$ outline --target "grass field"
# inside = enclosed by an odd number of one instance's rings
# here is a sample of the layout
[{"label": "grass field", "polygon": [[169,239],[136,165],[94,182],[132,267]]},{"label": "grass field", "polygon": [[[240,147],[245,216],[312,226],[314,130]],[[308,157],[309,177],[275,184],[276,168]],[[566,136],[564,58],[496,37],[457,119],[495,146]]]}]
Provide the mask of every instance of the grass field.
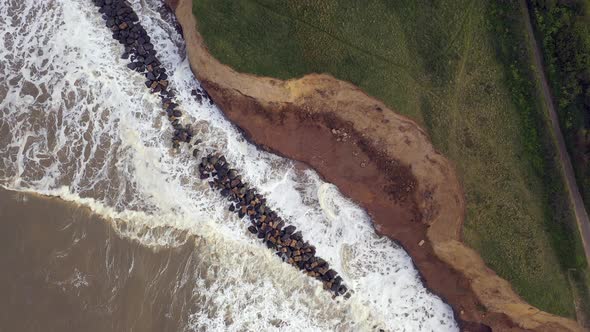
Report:
[{"label": "grass field", "polygon": [[590,329],[590,295],[588,291],[588,285],[590,285],[590,271],[586,270],[584,274],[583,271],[571,270],[569,275],[572,288],[577,308],[578,320],[585,328]]},{"label": "grass field", "polygon": [[480,252],[487,264],[503,277],[509,280],[520,295],[532,304],[548,312],[571,317],[575,315],[568,273],[569,268],[585,269],[583,254],[556,163],[553,143],[545,128],[544,114],[538,103],[525,45],[523,28],[518,5],[511,1],[456,0],[452,1],[412,0],[397,1],[309,0],[193,0],[200,31],[214,56],[240,71],[287,79],[314,72],[331,74],[340,79],[354,83],[398,112],[419,122],[427,129],[435,146],[455,163],[464,185],[468,204],[464,235],[466,242]]}]

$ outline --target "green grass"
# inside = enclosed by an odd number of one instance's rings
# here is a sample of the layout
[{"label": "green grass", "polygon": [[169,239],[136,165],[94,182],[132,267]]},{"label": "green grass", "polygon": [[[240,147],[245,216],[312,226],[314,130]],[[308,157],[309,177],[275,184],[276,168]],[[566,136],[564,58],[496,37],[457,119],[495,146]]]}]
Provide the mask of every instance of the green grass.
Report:
[{"label": "green grass", "polygon": [[331,74],[340,79],[354,83],[398,112],[414,119],[427,128],[435,146],[454,162],[464,185],[467,201],[467,217],[464,229],[464,238],[498,274],[509,280],[520,295],[532,304],[546,311],[570,317],[575,315],[567,268],[585,268],[579,240],[556,163],[553,143],[546,131],[544,113],[537,101],[528,54],[524,46],[524,31],[518,7],[514,2],[466,0],[446,1],[418,0],[395,1],[311,0],[193,0],[200,31],[214,56],[240,71],[286,79],[314,72]]},{"label": "green grass", "polygon": [[590,141],[588,134],[590,133],[590,73],[590,2],[586,0],[558,1],[528,0],[537,39],[542,46],[544,65],[550,84],[560,125],[576,176],[577,182],[587,210],[590,210],[590,161],[586,156]]},{"label": "green grass", "polygon": [[572,269],[569,275],[575,300],[576,300],[577,312],[581,314],[577,317],[582,326],[586,328],[590,328],[590,290],[588,286],[590,283],[590,272],[587,268],[585,271]]}]

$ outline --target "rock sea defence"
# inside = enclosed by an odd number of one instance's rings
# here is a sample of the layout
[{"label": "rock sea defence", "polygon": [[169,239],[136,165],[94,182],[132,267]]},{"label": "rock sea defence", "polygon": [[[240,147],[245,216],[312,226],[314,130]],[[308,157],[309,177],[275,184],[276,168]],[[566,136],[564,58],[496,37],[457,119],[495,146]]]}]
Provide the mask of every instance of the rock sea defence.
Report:
[{"label": "rock sea defence", "polygon": [[485,265],[480,256],[461,241],[461,231],[465,210],[465,202],[460,182],[451,163],[434,149],[425,131],[411,120],[396,114],[381,102],[367,95],[352,84],[338,80],[328,75],[315,74],[287,81],[239,73],[212,57],[198,31],[190,0],[167,0],[167,4],[175,13],[183,33],[191,66],[197,78],[228,118],[242,130],[249,140],[267,150],[301,162],[313,168],[326,180],[335,184],[345,194],[365,209],[372,218],[377,232],[399,242],[411,256],[427,287],[452,306],[462,329],[466,331],[581,331],[575,321],[546,313],[524,302],[513,290],[507,281],[499,277]]},{"label": "rock sea defence", "polygon": [[[341,277],[329,265],[324,259],[315,256],[316,250],[314,246],[303,240],[303,234],[292,225],[285,226],[285,223],[279,215],[266,205],[266,199],[247,184],[243,182],[237,170],[231,168],[223,155],[210,153],[207,157],[203,157],[199,169],[201,180],[213,179],[208,183],[211,187],[219,190],[222,196],[233,202],[229,206],[229,211],[237,213],[239,218],[243,219],[247,216],[251,223],[247,230],[260,239],[284,261],[311,276],[323,282],[324,288],[336,295],[345,295],[346,299],[350,294]],[[197,155],[199,151],[195,149],[193,155]]]},{"label": "rock sea defence", "polygon": [[[247,229],[260,239],[284,261],[322,282],[325,289],[337,296],[344,295],[346,299],[350,294],[342,279],[335,270],[331,269],[328,262],[316,255],[316,248],[303,239],[303,234],[292,225],[286,225],[279,215],[266,205],[266,199],[242,180],[237,170],[233,168],[221,153],[210,153],[201,157],[199,168],[200,179],[204,181],[208,180],[211,187],[219,190],[221,195],[232,202],[229,206],[229,211],[236,213],[242,221],[247,216],[251,224]],[[128,68],[143,74],[146,78],[145,85],[161,98],[163,108],[174,130],[171,145],[176,150],[183,144],[188,144],[192,148],[200,143],[199,139],[193,140],[193,132],[190,125],[183,124],[183,114],[175,100],[175,92],[168,85],[166,69],[162,67],[150,38],[140,23],[137,15],[125,0],[93,0],[102,15],[106,25],[112,32],[112,37],[125,47],[122,59],[129,59]],[[193,90],[192,95],[201,103],[211,103],[209,95],[204,90]],[[194,148],[191,154],[198,159],[201,154],[198,148]]]}]

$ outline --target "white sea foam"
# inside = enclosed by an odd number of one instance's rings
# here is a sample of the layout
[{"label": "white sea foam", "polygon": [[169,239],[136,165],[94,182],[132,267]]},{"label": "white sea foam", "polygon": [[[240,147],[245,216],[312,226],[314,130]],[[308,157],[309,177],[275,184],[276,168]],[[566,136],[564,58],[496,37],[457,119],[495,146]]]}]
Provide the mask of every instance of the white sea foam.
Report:
[{"label": "white sea foam", "polygon": [[267,197],[270,205],[301,230],[308,241],[317,247],[317,253],[331,264],[355,293],[349,300],[331,298],[319,283],[285,264],[245,231],[246,224],[227,212],[227,202],[197,179],[196,162],[187,151],[178,155],[171,153],[168,145],[171,131],[161,113],[158,99],[144,88],[142,76],[127,69],[120,57],[123,48],[113,40],[90,0],[3,0],[0,6],[0,184],[8,188],[58,196],[90,207],[96,212],[118,221],[113,225],[125,236],[136,239],[148,246],[177,246],[179,242],[175,232],[150,232],[145,229],[185,230],[195,235],[213,267],[206,268],[215,272],[198,278],[193,290],[202,305],[191,315],[187,329],[230,330],[371,330],[375,327],[398,331],[434,331],[457,330],[450,308],[423,287],[408,255],[391,241],[376,236],[367,215],[358,207],[341,195],[333,185],[322,182],[314,172],[296,170],[291,162],[258,150],[246,142],[215,106],[199,105],[189,93],[198,86],[182,53],[182,39],[160,15],[158,0],[134,1],[133,5],[150,35],[163,65],[169,70],[170,84],[177,92],[182,109],[204,143],[204,151],[221,150],[232,164],[237,165],[244,178]]}]

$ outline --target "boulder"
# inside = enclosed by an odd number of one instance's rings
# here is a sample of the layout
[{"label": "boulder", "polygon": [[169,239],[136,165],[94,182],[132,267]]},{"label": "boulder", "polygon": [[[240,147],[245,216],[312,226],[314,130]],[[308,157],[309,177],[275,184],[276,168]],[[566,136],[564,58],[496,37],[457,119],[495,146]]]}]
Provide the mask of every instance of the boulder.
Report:
[{"label": "boulder", "polygon": [[325,274],[325,275],[329,281],[330,280],[333,279],[337,274],[337,272],[332,269],[329,269]]},{"label": "boulder", "polygon": [[296,227],[292,225],[290,225],[286,227],[285,226],[284,230],[283,230],[285,234],[293,234],[294,231],[295,233]]},{"label": "boulder", "polygon": [[217,156],[213,155],[209,155],[207,158],[207,162],[211,165],[212,165],[216,164],[219,159]]},{"label": "boulder", "polygon": [[298,241],[302,239],[302,233],[299,231],[296,232],[291,235],[291,236],[293,239],[298,240]]},{"label": "boulder", "polygon": [[337,293],[339,287],[340,286],[335,283],[332,283],[331,287],[330,288],[331,291]]},{"label": "boulder", "polygon": [[218,172],[219,176],[224,177],[227,175],[228,171],[222,167],[218,170]]},{"label": "boulder", "polygon": [[231,169],[230,171],[229,169],[228,175],[229,179],[233,180],[234,179],[238,176],[237,170],[233,169]]}]

